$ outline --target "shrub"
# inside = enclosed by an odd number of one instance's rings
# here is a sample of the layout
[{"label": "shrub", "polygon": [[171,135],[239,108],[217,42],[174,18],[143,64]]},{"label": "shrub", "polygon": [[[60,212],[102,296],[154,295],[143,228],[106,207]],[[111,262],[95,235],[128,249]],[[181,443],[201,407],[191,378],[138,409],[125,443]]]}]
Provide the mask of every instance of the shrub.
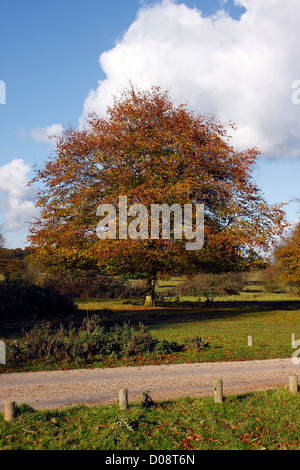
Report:
[{"label": "shrub", "polygon": [[42,286],[54,289],[63,295],[67,295],[73,298],[83,299],[100,298],[106,298],[113,299],[117,298],[122,299],[135,299],[138,301],[145,298],[145,287],[133,284],[126,280],[119,279],[112,276],[102,275],[95,271],[81,271],[77,272],[52,273],[45,278]]},{"label": "shrub", "polygon": [[241,272],[230,272],[226,273],[215,274],[211,273],[202,273],[187,279],[181,284],[177,286],[177,294],[183,296],[192,296],[201,298],[202,295],[208,300],[213,301],[216,296],[238,295],[242,291],[246,284],[246,274]]},{"label": "shrub", "polygon": [[[35,326],[28,332],[24,332],[25,340],[21,349],[21,353],[18,359],[48,359],[62,361],[90,363],[95,357],[101,357],[111,355],[118,358],[142,355],[146,353],[167,354],[172,352],[181,350],[182,346],[174,342],[169,342],[165,340],[161,341],[152,336],[151,332],[141,323],[140,323],[137,329],[124,322],[123,326],[117,325],[107,330],[101,325],[101,321],[99,315],[94,315],[90,318],[85,318],[78,330],[71,325],[66,329],[62,325],[53,328],[49,321]],[[13,359],[17,360],[16,355]]]},{"label": "shrub", "polygon": [[151,332],[141,323],[139,323],[139,329],[132,328],[128,323],[124,323],[123,327],[117,325],[111,329],[110,333],[113,339],[114,346],[117,350],[120,356],[132,356],[139,355],[144,353],[151,352],[154,350],[158,340],[152,336]]},{"label": "shrub", "polygon": [[271,293],[276,293],[284,291],[284,284],[281,279],[280,277],[280,273],[276,265],[271,265],[271,264],[267,266],[267,267],[262,273],[262,284],[266,292]]},{"label": "shrub", "polygon": [[169,354],[175,352],[181,351],[183,347],[176,342],[172,341],[170,342],[164,339],[164,340],[158,342],[155,348],[156,353],[159,354]]},{"label": "shrub", "polygon": [[74,298],[86,299],[91,298],[115,298],[122,297],[127,291],[127,286],[121,281],[111,276],[101,275],[97,272],[93,271],[79,271],[81,272],[56,273],[46,278],[43,285],[54,289],[64,295],[68,295]]},{"label": "shrub", "polygon": [[191,338],[187,338],[185,341],[186,349],[191,350],[198,352],[208,346],[208,343],[205,343],[205,339],[201,337],[197,336],[195,336]]}]

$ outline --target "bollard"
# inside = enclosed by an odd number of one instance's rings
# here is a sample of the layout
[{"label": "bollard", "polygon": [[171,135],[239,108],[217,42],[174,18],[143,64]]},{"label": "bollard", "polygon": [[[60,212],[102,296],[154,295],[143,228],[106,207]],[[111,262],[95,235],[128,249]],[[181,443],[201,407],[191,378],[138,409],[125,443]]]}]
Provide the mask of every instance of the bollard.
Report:
[{"label": "bollard", "polygon": [[295,334],[293,333],[291,336],[291,346],[293,349],[297,349]]},{"label": "bollard", "polygon": [[248,346],[251,347],[253,346],[253,336],[248,336]]},{"label": "bollard", "polygon": [[128,392],[127,388],[122,388],[118,390],[119,398],[119,404],[120,410],[124,410],[128,409]]},{"label": "bollard", "polygon": [[298,376],[296,375],[293,375],[289,376],[289,389],[290,393],[297,394],[298,392]]},{"label": "bollard", "polygon": [[4,411],[4,418],[6,422],[10,422],[15,418],[16,412],[16,403],[14,402],[5,402]]},{"label": "bollard", "polygon": [[0,364],[5,365],[6,363],[6,347],[5,342],[1,340],[0,343]]},{"label": "bollard", "polygon": [[222,403],[223,401],[223,383],[222,379],[215,379],[213,380],[214,392],[214,402],[217,403]]}]

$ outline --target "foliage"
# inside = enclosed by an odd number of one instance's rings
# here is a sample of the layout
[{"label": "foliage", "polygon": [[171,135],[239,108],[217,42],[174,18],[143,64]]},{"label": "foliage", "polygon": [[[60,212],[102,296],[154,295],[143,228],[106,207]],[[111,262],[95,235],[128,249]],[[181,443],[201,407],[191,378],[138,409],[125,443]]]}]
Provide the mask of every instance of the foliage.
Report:
[{"label": "foliage", "polygon": [[24,268],[24,259],[26,255],[26,251],[19,248],[15,249],[0,248],[0,274],[4,275],[5,279],[16,280],[20,279]]},{"label": "foliage", "polygon": [[46,274],[36,262],[33,262],[32,257],[28,249],[23,250],[20,248],[13,249],[9,249],[1,247],[1,241],[0,244],[0,273],[4,276],[5,280],[16,281],[21,281],[42,286]]},{"label": "foliage", "polygon": [[262,284],[265,290],[270,293],[282,292],[286,290],[286,286],[282,280],[280,274],[280,272],[277,265],[273,263],[270,263],[262,272]]},{"label": "foliage", "polygon": [[282,280],[300,290],[300,223],[298,223],[294,229],[292,229],[289,235],[285,237],[274,252],[274,258]]},{"label": "foliage", "polygon": [[67,316],[76,312],[76,308],[70,298],[62,295],[50,288],[44,288],[31,284],[26,283],[22,281],[17,281],[7,282],[0,283],[0,321],[11,320],[15,321],[20,320],[33,320],[49,318],[56,318],[62,315]]},{"label": "foliage", "polygon": [[[102,272],[120,274],[149,273],[148,291],[153,298],[156,276],[177,272],[223,271],[244,269],[251,264],[261,262],[256,250],[267,248],[285,226],[285,215],[281,205],[268,206],[252,177],[252,168],[259,153],[256,149],[238,151],[229,145],[229,137],[223,126],[212,116],[196,115],[183,105],[177,106],[171,102],[167,92],[162,92],[157,86],[143,93],[131,86],[108,108],[106,118],[91,114],[85,128],[80,130],[69,128],[56,140],[55,153],[36,174],[31,184],[40,183],[37,205],[41,210],[39,218],[31,225],[29,240],[37,258],[42,264],[68,270],[85,269],[98,269]],[[185,249],[186,239],[174,240],[174,226],[171,230],[171,240],[165,239],[152,240],[148,239],[99,240],[96,235],[96,227],[99,221],[95,211],[99,205],[107,203],[113,205],[118,213],[118,202],[121,195],[127,195],[128,207],[135,203],[142,203],[151,214],[151,204],[205,204],[205,243],[201,250],[189,251]]]},{"label": "foliage", "polygon": [[48,275],[44,282],[44,286],[53,288],[62,294],[71,296],[73,298],[83,299],[100,298],[128,298],[130,291],[125,283],[115,278],[116,277],[102,275],[95,271],[82,271],[68,272],[62,271],[60,272],[56,270],[54,273]]},{"label": "foliage", "polygon": [[24,335],[26,340],[23,353],[27,359],[36,358],[50,358],[59,360],[72,361],[81,360],[85,361],[95,354],[108,353],[105,335],[105,329],[99,324],[99,320],[94,316],[90,319],[85,319],[78,331],[71,324],[67,330],[62,325],[58,328],[52,330],[50,322],[42,323],[41,325],[37,325],[31,330]]},{"label": "foliage", "polygon": [[204,348],[209,346],[208,345],[208,344],[203,337],[200,337],[196,335],[191,338],[187,339],[185,342],[188,348],[189,348],[198,352]]},{"label": "foliage", "polygon": [[49,322],[45,322],[34,326],[29,332],[24,332],[25,340],[17,354],[13,352],[13,348],[9,348],[11,360],[18,361],[36,359],[42,359],[69,362],[86,363],[91,362],[104,356],[108,356],[121,358],[125,357],[138,356],[149,353],[154,353],[161,354],[166,351],[171,352],[178,348],[178,344],[164,340],[161,347],[159,342],[140,321],[139,327],[135,328],[126,323],[121,326],[117,325],[108,329],[101,325],[101,319],[97,314],[91,317],[86,317],[79,328],[77,329],[71,324],[66,328],[62,325],[55,327]]},{"label": "foliage", "polygon": [[211,301],[217,296],[238,295],[244,288],[247,282],[246,273],[234,272],[229,272],[227,273],[214,274],[212,273],[201,273],[185,280],[182,284],[178,285],[176,289],[178,293],[178,295],[199,297],[204,296]]},{"label": "foliage", "polygon": [[141,323],[139,323],[139,329],[136,329],[125,322],[122,327],[117,324],[111,331],[111,333],[116,350],[119,356],[134,356],[150,352],[153,352],[157,344],[157,339],[153,337],[149,330]]},{"label": "foliage", "polygon": [[144,408],[148,408],[153,406],[157,406],[157,404],[152,398],[149,390],[144,391],[146,392],[142,392],[143,399],[141,403],[141,406]]}]

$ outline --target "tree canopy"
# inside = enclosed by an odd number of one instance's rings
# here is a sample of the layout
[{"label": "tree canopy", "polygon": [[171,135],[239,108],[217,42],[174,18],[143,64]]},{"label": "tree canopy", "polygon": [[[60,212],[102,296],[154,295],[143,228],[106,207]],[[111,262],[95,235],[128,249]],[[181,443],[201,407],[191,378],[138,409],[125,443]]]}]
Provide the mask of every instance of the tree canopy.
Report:
[{"label": "tree canopy", "polygon": [[[155,87],[148,91],[139,91],[133,86],[126,88],[102,117],[92,113],[83,129],[66,128],[62,136],[57,138],[54,151],[41,169],[37,169],[35,178],[30,182],[41,184],[36,205],[41,208],[40,217],[31,225],[29,240],[39,262],[45,265],[69,269],[97,269],[101,272],[118,274],[144,272],[155,280],[157,275],[178,272],[220,271],[244,269],[259,258],[257,250],[266,249],[282,231],[285,225],[285,213],[280,205],[269,206],[252,177],[252,167],[260,153],[255,149],[238,151],[231,146],[226,130],[213,116],[197,114],[189,110],[186,105],[174,105],[167,92]],[[98,240],[96,229],[99,219],[96,214],[99,204],[112,204],[118,212],[119,196],[127,196],[128,205],[141,203],[150,209],[151,204],[181,204],[204,204],[204,247],[200,250],[189,251],[185,249],[185,236],[181,239],[122,239]]]}]

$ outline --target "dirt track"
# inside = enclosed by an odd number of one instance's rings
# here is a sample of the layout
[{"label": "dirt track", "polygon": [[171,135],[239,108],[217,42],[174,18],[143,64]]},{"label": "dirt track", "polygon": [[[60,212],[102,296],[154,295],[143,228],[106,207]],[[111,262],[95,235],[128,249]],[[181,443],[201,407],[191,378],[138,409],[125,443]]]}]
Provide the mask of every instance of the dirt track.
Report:
[{"label": "dirt track", "polygon": [[213,395],[212,379],[222,377],[224,386],[224,395],[246,392],[288,385],[288,375],[300,375],[300,365],[293,364],[292,359],[276,359],[274,360],[195,364],[165,365],[138,367],[127,367],[108,369],[98,369],[4,374],[0,374],[0,410],[3,410],[5,401],[15,401],[19,403],[26,403],[37,409],[52,409],[81,403],[86,404],[94,404],[116,402],[118,398],[118,389],[124,387],[128,389],[129,401],[139,401],[142,397],[142,392],[149,390],[153,400],[162,400],[185,396],[199,397]]}]

